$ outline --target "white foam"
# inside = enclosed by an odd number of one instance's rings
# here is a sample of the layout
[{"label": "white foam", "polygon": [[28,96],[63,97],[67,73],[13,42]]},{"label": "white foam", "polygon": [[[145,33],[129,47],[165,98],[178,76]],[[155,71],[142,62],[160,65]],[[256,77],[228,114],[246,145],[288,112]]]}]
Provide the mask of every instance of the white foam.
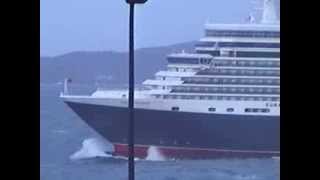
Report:
[{"label": "white foam", "polygon": [[273,157],[271,158],[277,161],[280,161],[280,156],[274,156],[276,157]]},{"label": "white foam", "polygon": [[146,160],[153,161],[165,161],[166,159],[160,152],[157,147],[153,146],[151,146],[148,148]]},{"label": "white foam", "polygon": [[53,133],[60,134],[66,134],[68,132],[66,130],[62,130],[58,129],[56,130],[52,130]]},{"label": "white foam", "polygon": [[70,156],[70,159],[73,160],[84,159],[100,157],[111,157],[111,155],[106,153],[107,152],[111,152],[113,151],[112,146],[109,145],[109,144],[102,140],[97,138],[88,138],[83,141],[81,149],[76,152]]},{"label": "white foam", "polygon": [[234,179],[243,180],[253,180],[257,179],[257,176],[255,175],[238,175],[234,176]]}]

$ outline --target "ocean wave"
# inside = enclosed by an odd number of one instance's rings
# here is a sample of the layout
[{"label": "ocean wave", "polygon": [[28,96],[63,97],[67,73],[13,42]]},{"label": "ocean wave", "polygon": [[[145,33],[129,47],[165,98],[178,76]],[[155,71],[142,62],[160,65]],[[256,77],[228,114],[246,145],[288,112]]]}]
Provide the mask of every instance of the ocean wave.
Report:
[{"label": "ocean wave", "polygon": [[104,141],[100,139],[96,138],[88,138],[83,141],[81,149],[72,154],[69,158],[72,160],[87,159],[92,158],[103,157],[108,158],[113,156],[109,154],[106,152],[111,152],[113,151],[112,146],[111,146]]}]

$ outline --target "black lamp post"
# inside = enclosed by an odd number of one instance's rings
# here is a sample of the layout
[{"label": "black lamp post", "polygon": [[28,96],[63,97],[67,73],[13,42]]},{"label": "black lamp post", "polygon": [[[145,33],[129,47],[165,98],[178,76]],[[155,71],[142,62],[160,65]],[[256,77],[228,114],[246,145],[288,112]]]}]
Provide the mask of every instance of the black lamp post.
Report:
[{"label": "black lamp post", "polygon": [[137,4],[143,4],[147,2],[147,0],[126,0],[130,7],[129,24],[129,104],[128,102],[129,110],[129,116],[128,137],[128,150],[129,148],[128,155],[128,173],[129,180],[134,180],[134,150],[134,5]]}]

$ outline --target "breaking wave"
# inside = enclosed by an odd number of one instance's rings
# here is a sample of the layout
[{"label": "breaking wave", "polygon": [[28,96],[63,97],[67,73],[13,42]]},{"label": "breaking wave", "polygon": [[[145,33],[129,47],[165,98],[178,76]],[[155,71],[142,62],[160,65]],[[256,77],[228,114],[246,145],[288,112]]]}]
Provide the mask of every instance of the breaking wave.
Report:
[{"label": "breaking wave", "polygon": [[70,158],[72,160],[86,159],[90,158],[105,157],[112,157],[111,155],[106,153],[107,152],[111,152],[113,151],[112,146],[111,146],[104,141],[100,139],[96,138],[88,138],[83,141],[81,149],[71,155]]},{"label": "breaking wave", "polygon": [[157,147],[151,146],[148,148],[146,160],[151,161],[165,161],[166,159],[160,152]]}]

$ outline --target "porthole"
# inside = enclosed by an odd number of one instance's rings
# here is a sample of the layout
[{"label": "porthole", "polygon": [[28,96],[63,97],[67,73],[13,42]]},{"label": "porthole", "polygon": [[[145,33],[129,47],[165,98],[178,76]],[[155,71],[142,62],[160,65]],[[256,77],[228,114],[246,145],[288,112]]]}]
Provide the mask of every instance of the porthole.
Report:
[{"label": "porthole", "polygon": [[179,107],[172,107],[171,110],[174,111],[179,111]]},{"label": "porthole", "polygon": [[234,108],[227,108],[227,112],[233,112],[234,110]]},{"label": "porthole", "polygon": [[207,109],[209,110],[207,111],[214,112],[216,111],[216,108],[211,107]]}]

